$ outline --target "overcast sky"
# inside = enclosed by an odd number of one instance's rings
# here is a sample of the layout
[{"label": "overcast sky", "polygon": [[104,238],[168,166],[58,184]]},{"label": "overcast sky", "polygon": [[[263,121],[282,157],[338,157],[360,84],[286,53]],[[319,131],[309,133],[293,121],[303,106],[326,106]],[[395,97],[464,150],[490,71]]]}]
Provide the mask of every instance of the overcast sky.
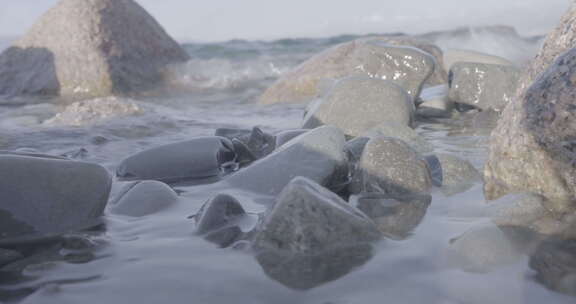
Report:
[{"label": "overcast sky", "polygon": [[[170,34],[182,41],[218,41],[236,38],[249,39],[270,39],[290,37],[307,37],[324,36],[349,33],[392,32],[423,32],[431,30],[447,29],[465,25],[485,25],[502,24],[515,26],[524,34],[539,34],[549,30],[557,22],[559,17],[567,8],[571,0],[379,0],[170,0],[138,0],[141,4],[163,24]],[[0,36],[17,36],[23,34],[39,15],[58,0],[0,0]]]}]

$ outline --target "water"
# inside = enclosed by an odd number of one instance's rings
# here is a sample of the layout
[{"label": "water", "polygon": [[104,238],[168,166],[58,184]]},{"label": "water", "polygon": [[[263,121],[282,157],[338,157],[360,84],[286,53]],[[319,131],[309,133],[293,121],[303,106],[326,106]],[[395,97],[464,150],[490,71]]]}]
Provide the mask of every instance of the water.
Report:
[{"label": "water", "polygon": [[[314,264],[303,270],[311,274],[324,265],[341,277],[333,281],[318,280],[313,289],[297,290],[282,284],[282,271],[272,278],[249,251],[241,248],[220,249],[193,234],[194,226],[188,216],[196,213],[206,200],[220,193],[228,193],[237,197],[248,211],[255,214],[266,208],[255,201],[272,199],[252,193],[241,192],[218,184],[176,187],[182,193],[179,205],[159,214],[137,219],[107,215],[105,232],[93,234],[90,238],[95,245],[88,258],[74,262],[54,262],[28,267],[25,274],[32,279],[16,284],[0,284],[0,295],[9,291],[37,290],[21,303],[63,304],[72,303],[160,303],[166,301],[177,303],[262,303],[343,304],[384,302],[449,304],[464,303],[574,303],[574,299],[552,292],[535,282],[526,257],[492,272],[483,274],[466,273],[451,265],[446,253],[451,240],[473,226],[486,221],[485,204],[480,184],[462,194],[447,196],[438,191],[433,192],[433,201],[423,221],[408,239],[400,241],[386,240],[372,246],[369,257],[352,257],[330,265]],[[271,42],[237,40],[223,43],[185,45],[193,59],[175,72],[174,82],[189,88],[187,94],[140,99],[136,102],[145,110],[139,116],[115,118],[91,125],[73,127],[44,124],[60,109],[45,103],[23,106],[0,106],[0,149],[31,149],[50,154],[72,154],[84,148],[81,159],[99,163],[113,170],[124,157],[153,146],[211,134],[219,127],[249,128],[258,125],[269,131],[298,127],[304,109],[303,105],[258,106],[254,101],[263,89],[288,70],[318,51],[355,37],[342,36],[323,39],[289,39]],[[436,152],[452,153],[468,159],[479,169],[484,165],[487,152],[487,136],[471,135],[449,125],[437,124],[421,124],[417,131],[433,144]],[[508,58],[519,63],[527,59],[526,48],[533,53],[537,47],[537,39],[525,40],[489,32],[458,39],[453,32],[440,35],[439,41],[460,41],[459,46],[477,49],[478,45],[508,54]],[[509,41],[501,48],[481,41]]]}]

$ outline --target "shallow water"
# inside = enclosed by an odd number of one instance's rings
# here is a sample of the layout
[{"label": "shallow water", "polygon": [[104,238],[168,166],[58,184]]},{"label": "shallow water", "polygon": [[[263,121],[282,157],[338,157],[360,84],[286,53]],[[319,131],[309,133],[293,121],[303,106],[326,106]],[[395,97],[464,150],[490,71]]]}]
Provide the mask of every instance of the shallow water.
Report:
[{"label": "shallow water", "polygon": [[[432,203],[423,221],[408,239],[402,240],[385,240],[364,250],[362,254],[317,261],[296,270],[317,278],[312,289],[300,290],[282,284],[292,269],[269,276],[255,257],[242,246],[222,249],[194,235],[194,222],[186,217],[196,213],[206,200],[220,193],[235,195],[248,211],[254,214],[264,211],[273,198],[232,189],[223,182],[210,185],[176,186],[181,193],[179,204],[158,214],[136,219],[107,214],[105,231],[90,237],[96,245],[92,257],[79,263],[54,262],[28,267],[25,273],[31,280],[21,283],[0,285],[0,293],[30,288],[39,289],[21,303],[63,304],[70,303],[159,303],[166,300],[176,303],[292,303],[339,304],[388,302],[393,303],[507,303],[574,303],[574,299],[549,291],[534,281],[527,257],[489,273],[481,274],[464,272],[452,266],[446,252],[451,240],[475,225],[487,221],[482,187],[479,183],[466,192],[449,197],[435,189]],[[301,122],[304,106],[298,105],[258,106],[253,101],[265,87],[285,71],[319,50],[350,37],[339,37],[331,39],[278,41],[274,43],[233,41],[224,44],[186,45],[193,60],[177,74],[182,85],[194,88],[184,95],[141,99],[139,103],[145,110],[143,115],[113,119],[94,125],[76,127],[44,125],[45,121],[59,110],[47,103],[24,106],[0,106],[0,150],[32,149],[43,153],[76,155],[83,160],[100,163],[113,171],[124,157],[153,146],[211,134],[219,127],[251,128],[257,125],[269,130],[296,128]],[[435,148],[435,152],[451,153],[469,159],[478,169],[484,165],[487,151],[487,136],[474,135],[445,124],[421,124],[417,129]],[[320,270],[340,277],[336,280],[331,276],[317,275]],[[242,223],[248,231],[255,222]],[[117,182],[114,193],[121,187]]]}]

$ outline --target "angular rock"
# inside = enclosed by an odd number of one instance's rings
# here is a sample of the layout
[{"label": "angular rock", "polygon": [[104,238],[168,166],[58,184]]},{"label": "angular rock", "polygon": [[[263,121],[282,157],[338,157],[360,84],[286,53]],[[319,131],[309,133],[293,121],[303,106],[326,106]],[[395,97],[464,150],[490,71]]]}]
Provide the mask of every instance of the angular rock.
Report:
[{"label": "angular rock", "polygon": [[520,70],[512,66],[472,63],[458,63],[452,66],[449,76],[449,99],[455,102],[466,104],[484,110],[492,109],[501,112],[514,96],[518,83]]},{"label": "angular rock", "polygon": [[444,67],[446,71],[450,71],[455,64],[460,63],[494,64],[497,65],[510,66],[514,66],[514,63],[513,63],[507,59],[497,56],[483,53],[475,51],[458,49],[449,49],[444,52]]},{"label": "angular rock", "polygon": [[490,156],[485,168],[485,193],[488,199],[495,199],[509,193],[526,191],[542,195],[550,200],[546,207],[555,212],[561,213],[574,207],[573,199],[576,194],[576,168],[574,164],[574,138],[576,115],[574,111],[574,97],[576,93],[576,49],[572,49],[560,57],[526,92],[521,94],[507,107],[491,137]]},{"label": "angular rock", "polygon": [[392,82],[364,77],[353,77],[340,80],[324,100],[308,113],[304,119],[303,128],[310,129],[325,125],[332,125],[338,127],[347,135],[353,137],[359,136],[383,122],[394,123],[403,126],[408,126],[412,124],[414,111],[414,105],[409,95],[401,88]]},{"label": "angular rock", "polygon": [[431,177],[426,163],[417,152],[408,145],[399,139],[383,137],[370,139],[364,150],[359,165],[359,169],[361,177],[362,192],[377,192],[387,194],[393,196],[398,195],[427,194],[432,186],[431,181]]},{"label": "angular rock", "polygon": [[170,64],[184,62],[190,58],[187,54],[141,6],[132,0],[61,0],[58,4],[43,15],[30,30],[27,34],[0,55],[0,95],[57,95],[75,98],[103,97],[112,95],[141,93],[163,82],[164,78],[163,70]]},{"label": "angular rock", "polygon": [[468,190],[475,184],[482,182],[482,175],[470,162],[453,155],[441,153],[436,155],[440,163],[442,170],[442,191],[447,195],[451,195],[463,192]]},{"label": "angular rock", "polygon": [[453,102],[448,98],[448,85],[441,85],[439,86],[431,87],[423,89],[418,101],[419,105],[416,111],[416,116],[424,118],[447,118],[451,117],[453,112],[454,106]]},{"label": "angular rock", "polygon": [[344,149],[345,139],[341,131],[335,127],[325,126],[310,131],[283,145],[270,155],[254,163],[249,167],[229,176],[225,181],[234,187],[238,187],[248,190],[271,195],[277,195],[293,178],[300,176],[308,178],[324,186],[334,189],[341,187],[343,183],[347,183],[348,173],[348,159]]},{"label": "angular rock", "polygon": [[492,224],[488,223],[474,227],[469,230],[459,237],[450,241],[450,247],[448,251],[448,259],[450,264],[468,272],[477,272],[481,273],[491,271],[503,266],[516,262],[522,257],[523,251],[524,236],[515,234],[511,231],[504,230]]},{"label": "angular rock", "polygon": [[139,181],[126,186],[120,195],[110,204],[111,206],[110,211],[115,214],[136,217],[141,217],[157,213],[169,207],[177,202],[178,196],[176,192],[166,184],[156,181]]},{"label": "angular rock", "polygon": [[259,159],[268,155],[276,148],[276,136],[266,133],[260,127],[255,127],[251,130],[241,129],[233,129],[221,128],[216,130],[215,136],[221,136],[227,138],[235,143],[235,139],[239,143],[243,144],[247,150],[246,152],[250,153],[254,158]]},{"label": "angular rock", "polygon": [[354,245],[360,243],[370,243],[380,239],[381,235],[374,223],[360,211],[347,203],[331,191],[306,178],[299,177],[291,181],[277,198],[276,202],[266,215],[253,242],[253,247],[258,251],[271,251],[310,255],[317,254],[335,249]]},{"label": "angular rock", "polygon": [[141,114],[144,112],[143,107],[133,100],[115,97],[109,97],[105,98],[100,98],[76,102],[68,106],[61,112],[52,118],[44,122],[45,124],[52,125],[60,125],[81,126],[95,123],[99,123],[112,118],[116,118]]},{"label": "angular rock", "polygon": [[354,195],[351,199],[351,203],[373,220],[381,232],[385,235],[390,238],[399,240],[406,239],[415,228],[420,224],[426,213],[432,199],[430,195],[412,196],[408,196],[396,199],[384,194],[376,193],[362,193],[358,195]]},{"label": "angular rock", "polygon": [[0,244],[18,243],[43,238],[49,238],[73,231],[92,227],[101,223],[100,218],[108,200],[111,187],[111,177],[105,168],[95,164],[54,158],[48,158],[10,154],[0,154],[0,192],[2,196],[0,203]]},{"label": "angular rock", "polygon": [[351,76],[367,76],[380,79],[393,81],[405,89],[414,99],[418,96],[424,83],[434,71],[434,57],[415,48],[405,47],[395,47],[380,41],[374,41],[363,39],[353,41],[335,46],[313,57],[282,77],[264,93],[260,99],[261,104],[270,104],[284,102],[307,102],[318,96],[320,92],[319,86],[322,80],[329,79],[335,80]]},{"label": "angular rock", "polygon": [[531,257],[530,262],[530,267],[537,272],[536,278],[544,285],[553,290],[570,295],[576,296],[576,240],[569,240],[551,239],[542,243]]},{"label": "angular rock", "polygon": [[196,233],[203,236],[205,239],[222,247],[228,247],[242,236],[242,231],[238,226],[241,219],[246,216],[246,212],[238,200],[230,195],[220,194],[205,203],[199,212],[194,217],[196,224]]},{"label": "angular rock", "polygon": [[409,145],[415,150],[420,153],[425,153],[430,152],[434,149],[430,144],[413,129],[406,126],[387,122],[378,125],[368,131],[364,135],[371,138],[380,137],[390,137],[399,139],[403,141]]},{"label": "angular rock", "polygon": [[149,149],[133,155],[121,162],[117,170],[117,176],[124,180],[155,180],[170,183],[193,179],[200,179],[214,177],[221,175],[223,166],[236,160],[236,155],[233,144],[228,139],[220,137],[200,137],[188,141],[170,144]]}]

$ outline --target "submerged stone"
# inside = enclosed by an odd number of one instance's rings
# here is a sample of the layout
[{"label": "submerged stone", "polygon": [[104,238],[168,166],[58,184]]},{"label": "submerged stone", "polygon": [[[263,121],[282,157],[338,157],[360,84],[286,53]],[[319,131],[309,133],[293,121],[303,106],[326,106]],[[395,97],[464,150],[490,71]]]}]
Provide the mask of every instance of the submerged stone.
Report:
[{"label": "submerged stone", "polygon": [[345,139],[341,131],[335,127],[325,126],[310,131],[290,141],[279,148],[275,152],[228,177],[225,181],[234,187],[238,187],[248,190],[271,195],[276,195],[297,176],[303,176],[330,188],[338,188],[347,182],[348,170],[348,159],[344,149]]},{"label": "submerged stone", "polygon": [[347,135],[353,137],[359,136],[383,122],[394,123],[400,125],[408,126],[412,124],[414,111],[414,104],[410,97],[403,89],[392,82],[364,77],[352,77],[338,81],[332,91],[325,97],[323,101],[311,110],[304,119],[303,128],[309,129],[324,125],[332,125],[338,127]]},{"label": "submerged stone", "polygon": [[537,272],[536,278],[545,286],[553,290],[570,295],[576,296],[576,240],[551,239],[542,243],[531,257],[530,262],[530,267]]},{"label": "submerged stone", "polygon": [[120,195],[110,204],[111,206],[110,211],[115,214],[136,217],[141,217],[157,213],[169,207],[177,202],[178,196],[174,190],[164,183],[156,181],[139,181],[126,186]]},{"label": "submerged stone", "polygon": [[347,203],[331,191],[306,178],[298,177],[289,183],[279,196],[275,203],[265,216],[253,243],[253,247],[258,251],[269,251],[284,252],[288,254],[301,254],[312,255],[360,243],[368,243],[379,240],[381,235],[374,223],[360,211]]},{"label": "submerged stone", "polygon": [[0,154],[0,192],[2,196],[0,203],[0,244],[18,243],[43,238],[49,238],[73,231],[92,227],[101,223],[100,218],[107,203],[111,187],[111,177],[105,168],[95,164],[56,158],[46,158],[38,156],[27,156],[15,154]]},{"label": "submerged stone", "polygon": [[403,88],[415,99],[419,94],[424,83],[434,71],[434,57],[416,48],[392,46],[381,41],[366,39],[360,39],[354,41],[335,46],[313,57],[282,77],[264,93],[260,99],[260,103],[269,104],[284,102],[308,102],[318,96],[320,92],[320,83],[324,80],[329,79],[336,80],[351,76],[365,76],[394,82]]},{"label": "submerged stone", "polygon": [[120,179],[127,180],[156,180],[168,183],[177,182],[186,180],[208,178],[218,176],[222,173],[222,169],[225,164],[236,161],[236,155],[232,142],[225,138],[219,137],[200,137],[188,141],[170,144],[149,149],[136,154],[122,161],[117,170],[117,175]]},{"label": "submerged stone", "polygon": [[377,137],[370,140],[367,144],[363,152],[359,165],[359,169],[362,182],[362,192],[375,192],[384,193],[390,195],[427,194],[432,186],[430,174],[426,163],[419,154],[406,143],[398,139],[386,137]]},{"label": "submerged stone", "polygon": [[205,239],[222,247],[230,246],[233,242],[239,239],[242,234],[242,230],[238,226],[238,221],[247,214],[238,200],[230,195],[224,194],[220,194],[206,202],[194,218],[196,223],[196,233],[203,236]]},{"label": "submerged stone", "polygon": [[484,110],[492,109],[498,111],[502,111],[513,97],[517,88],[520,71],[518,68],[512,66],[472,63],[457,63],[451,68],[449,76],[449,98],[454,102],[466,104]]},{"label": "submerged stone", "polygon": [[16,96],[21,95],[57,95],[76,98],[102,97],[120,94],[133,94],[148,90],[162,83],[164,79],[164,69],[171,64],[183,62],[189,59],[188,55],[141,6],[132,0],[61,0],[38,20],[28,33],[0,55],[0,95]]},{"label": "submerged stone", "polygon": [[406,239],[410,234],[421,222],[425,216],[432,199],[430,195],[410,196],[395,198],[379,193],[362,193],[358,195],[354,195],[351,199],[352,204],[371,218],[382,233],[388,237],[399,240]]}]

